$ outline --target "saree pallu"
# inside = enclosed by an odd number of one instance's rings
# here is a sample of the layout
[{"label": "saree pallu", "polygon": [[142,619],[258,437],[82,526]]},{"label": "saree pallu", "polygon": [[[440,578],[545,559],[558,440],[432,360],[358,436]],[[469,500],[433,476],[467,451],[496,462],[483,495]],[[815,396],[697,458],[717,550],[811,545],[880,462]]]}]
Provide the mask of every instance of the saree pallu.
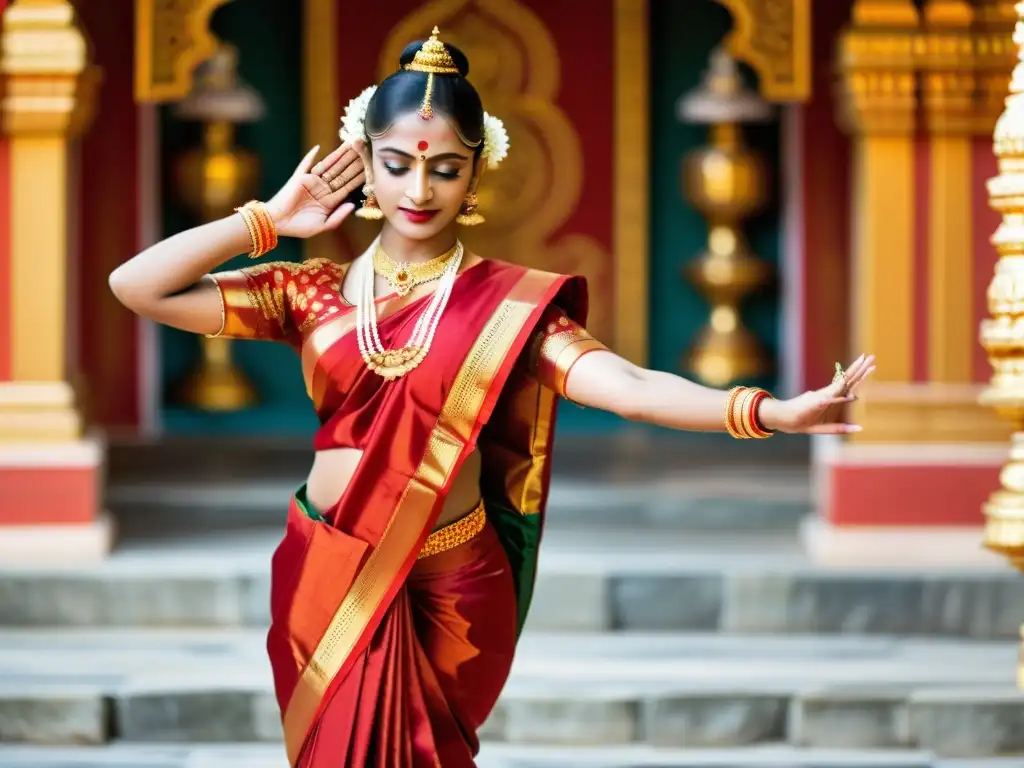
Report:
[{"label": "saree pallu", "polygon": [[[461,278],[425,363],[375,396],[373,420],[360,462],[340,501],[318,519],[293,499],[285,535],[272,561],[270,653],[290,764],[306,768],[472,766],[477,746],[475,732],[491,710],[504,683],[529,602],[546,497],[555,400],[513,370],[544,308],[554,302],[582,321],[587,301],[583,281],[490,261],[467,271]],[[452,479],[478,442],[484,458],[484,495],[489,523],[468,542],[430,557],[418,557],[440,513]],[[343,338],[321,355],[316,365],[342,383],[348,397],[368,383],[352,371],[361,363],[351,338]],[[344,395],[324,428],[344,422]]]}]

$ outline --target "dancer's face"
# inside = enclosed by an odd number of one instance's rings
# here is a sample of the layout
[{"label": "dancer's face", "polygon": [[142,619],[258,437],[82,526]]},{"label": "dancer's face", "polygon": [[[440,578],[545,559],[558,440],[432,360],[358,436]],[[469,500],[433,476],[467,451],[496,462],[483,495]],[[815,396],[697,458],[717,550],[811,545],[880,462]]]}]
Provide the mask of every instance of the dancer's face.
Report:
[{"label": "dancer's face", "polygon": [[467,195],[475,186],[478,165],[473,151],[464,145],[446,118],[439,114],[426,121],[413,112],[399,118],[385,134],[373,140],[370,162],[372,182],[380,209],[392,227],[405,237],[415,240],[429,239],[453,224]]}]

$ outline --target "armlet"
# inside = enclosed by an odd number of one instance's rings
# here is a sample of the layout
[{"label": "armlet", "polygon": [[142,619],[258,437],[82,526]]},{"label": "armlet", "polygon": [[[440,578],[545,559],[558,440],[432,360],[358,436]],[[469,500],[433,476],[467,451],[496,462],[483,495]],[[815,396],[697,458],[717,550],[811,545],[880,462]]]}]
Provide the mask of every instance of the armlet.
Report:
[{"label": "armlet", "polygon": [[207,275],[219,292],[222,308],[222,323],[220,331],[212,336],[242,339],[282,340],[285,336],[285,322],[286,318],[285,293],[289,277],[284,265],[269,264],[259,266]]},{"label": "armlet", "polygon": [[345,303],[340,291],[340,280],[344,273],[343,268],[325,259],[315,259],[303,263],[269,262],[242,269],[208,275],[219,291],[222,304],[222,328],[215,336],[295,342],[303,333],[331,315],[338,313]]},{"label": "armlet", "polygon": [[587,330],[567,317],[559,308],[552,306],[545,311],[534,335],[530,350],[529,367],[531,372],[540,383],[564,397],[566,393],[566,383],[571,370],[577,361],[589,352],[607,349],[605,345],[592,337]]}]

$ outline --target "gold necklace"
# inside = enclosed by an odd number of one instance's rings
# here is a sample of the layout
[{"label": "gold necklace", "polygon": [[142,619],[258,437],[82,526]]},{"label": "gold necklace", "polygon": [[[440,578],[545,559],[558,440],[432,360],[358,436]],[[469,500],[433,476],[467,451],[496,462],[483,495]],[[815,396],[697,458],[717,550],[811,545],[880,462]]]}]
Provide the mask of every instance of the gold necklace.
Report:
[{"label": "gold necklace", "polygon": [[373,255],[373,269],[375,273],[387,279],[389,285],[400,297],[404,297],[416,286],[438,279],[443,275],[448,264],[458,248],[458,243],[450,249],[441,255],[422,263],[412,262],[396,262],[390,258],[378,243]]},{"label": "gold necklace", "polygon": [[367,270],[356,305],[356,332],[358,346],[363,359],[369,369],[389,381],[402,377],[420,364],[428,353],[450,296],[461,264],[464,252],[461,243],[456,243],[454,254],[445,267],[438,286],[426,307],[421,311],[407,343],[399,348],[387,349],[383,346],[378,331],[374,293],[375,276],[373,270]]}]

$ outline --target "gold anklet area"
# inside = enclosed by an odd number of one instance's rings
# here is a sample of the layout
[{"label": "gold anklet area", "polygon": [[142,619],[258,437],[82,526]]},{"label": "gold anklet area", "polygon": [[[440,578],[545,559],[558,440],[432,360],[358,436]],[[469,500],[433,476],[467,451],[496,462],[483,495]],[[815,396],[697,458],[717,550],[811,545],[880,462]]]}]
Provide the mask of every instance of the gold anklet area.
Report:
[{"label": "gold anklet area", "polygon": [[486,515],[484,506],[482,502],[475,510],[462,518],[431,533],[426,540],[416,559],[420,559],[452,549],[470,540],[480,533],[486,522]]}]

